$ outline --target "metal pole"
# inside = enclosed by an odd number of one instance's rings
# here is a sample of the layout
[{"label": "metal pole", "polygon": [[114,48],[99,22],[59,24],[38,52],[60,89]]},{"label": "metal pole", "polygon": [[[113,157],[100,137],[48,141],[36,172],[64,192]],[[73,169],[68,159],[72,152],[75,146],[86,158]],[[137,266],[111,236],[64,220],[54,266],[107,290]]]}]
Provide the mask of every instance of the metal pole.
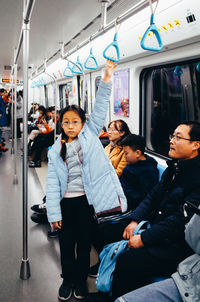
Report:
[{"label": "metal pole", "polygon": [[55,111],[55,122],[54,137],[54,143],[56,140],[56,128],[57,114],[57,89],[56,85],[57,87],[56,83],[56,79],[55,82],[55,86],[54,97]]},{"label": "metal pole", "polygon": [[82,99],[82,107],[85,112],[85,96],[86,84],[85,73],[83,73],[83,84]]},{"label": "metal pole", "polygon": [[28,227],[27,222],[27,211],[28,205],[27,207],[28,197],[28,163],[27,159],[28,151],[27,153],[28,131],[27,127],[28,103],[28,71],[29,49],[29,34],[30,26],[24,22],[23,27],[23,81],[24,85],[23,96],[23,165],[22,169],[23,173],[23,256],[21,266],[20,275],[21,279],[25,280],[29,278],[31,274],[30,273],[30,268],[28,256],[28,235],[27,231]]},{"label": "metal pole", "polygon": [[11,144],[11,154],[14,154],[14,144],[13,140],[14,134],[14,111],[13,96],[13,75],[11,75],[11,102],[12,100],[11,107],[11,136],[12,134],[11,141],[12,139]]},{"label": "metal pole", "polygon": [[15,90],[15,94],[14,101],[15,99],[14,108],[14,171],[13,184],[18,184],[17,169],[17,64],[14,64],[14,76]]},{"label": "metal pole", "polygon": [[107,10],[108,2],[110,1],[106,0],[101,0],[101,29],[104,29],[106,27],[107,23]]}]

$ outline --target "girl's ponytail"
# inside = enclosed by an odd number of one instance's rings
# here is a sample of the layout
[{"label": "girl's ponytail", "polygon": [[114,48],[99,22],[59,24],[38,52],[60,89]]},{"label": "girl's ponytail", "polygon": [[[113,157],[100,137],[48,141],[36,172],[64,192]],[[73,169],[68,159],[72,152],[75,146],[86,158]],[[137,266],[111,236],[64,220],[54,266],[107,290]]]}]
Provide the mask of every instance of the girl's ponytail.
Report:
[{"label": "girl's ponytail", "polygon": [[60,155],[63,160],[64,162],[66,158],[66,143],[68,138],[64,132],[63,128],[61,131],[61,148]]}]

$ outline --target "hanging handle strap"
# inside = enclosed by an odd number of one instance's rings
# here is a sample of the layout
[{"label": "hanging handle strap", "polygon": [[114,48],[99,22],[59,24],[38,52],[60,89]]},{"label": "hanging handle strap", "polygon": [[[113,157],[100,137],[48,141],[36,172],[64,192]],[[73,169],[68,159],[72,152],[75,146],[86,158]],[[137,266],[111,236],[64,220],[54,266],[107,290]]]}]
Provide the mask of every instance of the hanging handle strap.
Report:
[{"label": "hanging handle strap", "polygon": [[[96,59],[94,55],[93,56],[92,47],[90,50],[90,54],[88,58],[86,60],[84,64],[85,69],[97,70],[96,69],[98,68],[98,64]],[[95,67],[93,67],[89,66],[89,59],[91,62],[91,60],[95,63]]]},{"label": "hanging handle strap", "polygon": [[[77,56],[77,60],[72,69],[73,71],[73,73],[78,74],[83,74],[84,72],[83,66],[82,65],[79,59],[79,56]],[[79,70],[77,71],[75,70],[76,66]]]},{"label": "hanging handle strap", "polygon": [[[157,2],[155,7],[153,10],[152,1],[153,0],[149,0],[150,9],[151,9],[150,25],[145,32],[142,38],[140,44],[142,49],[143,48],[145,50],[155,51],[159,51],[162,50],[163,46],[163,42],[162,41],[161,36],[157,27],[155,24],[154,19],[155,12],[157,8],[159,0],[157,0]],[[155,39],[156,37],[158,43],[158,47],[148,46],[145,45],[146,38],[148,37],[149,32],[151,32],[155,35]]]},{"label": "hanging handle strap", "polygon": [[[70,66],[69,61],[67,65],[67,66],[64,71],[63,74],[64,77],[71,77],[69,78],[73,77],[74,73],[71,67]],[[69,75],[67,72],[68,70],[70,73]]]},{"label": "hanging handle strap", "polygon": [[[114,37],[113,42],[108,45],[103,52],[103,57],[106,59],[110,60],[114,62],[118,62],[120,59],[120,54],[118,42],[117,40],[118,36],[118,32],[121,25],[122,24],[120,24],[117,29],[117,20],[116,18],[115,25],[115,33]],[[114,58],[112,57],[107,55],[108,48],[109,50],[112,47],[114,47],[116,51],[116,58]]]}]

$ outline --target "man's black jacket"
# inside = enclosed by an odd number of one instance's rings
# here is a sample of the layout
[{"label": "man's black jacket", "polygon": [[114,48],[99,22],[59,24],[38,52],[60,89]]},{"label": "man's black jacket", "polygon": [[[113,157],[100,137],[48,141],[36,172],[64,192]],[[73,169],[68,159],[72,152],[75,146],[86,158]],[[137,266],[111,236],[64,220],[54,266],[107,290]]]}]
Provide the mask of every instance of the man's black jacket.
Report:
[{"label": "man's black jacket", "polygon": [[181,260],[188,256],[192,252],[184,239],[184,233],[185,225],[191,217],[192,213],[188,217],[184,217],[183,208],[185,201],[189,201],[198,206],[200,203],[200,155],[190,160],[178,161],[172,160],[168,161],[168,167],[165,171],[159,184],[154,187],[153,189],[132,213],[132,220],[139,222],[142,220],[150,220],[152,227],[149,229],[144,231],[141,235],[142,240],[145,247],[149,248],[152,254],[162,258],[177,257]]}]

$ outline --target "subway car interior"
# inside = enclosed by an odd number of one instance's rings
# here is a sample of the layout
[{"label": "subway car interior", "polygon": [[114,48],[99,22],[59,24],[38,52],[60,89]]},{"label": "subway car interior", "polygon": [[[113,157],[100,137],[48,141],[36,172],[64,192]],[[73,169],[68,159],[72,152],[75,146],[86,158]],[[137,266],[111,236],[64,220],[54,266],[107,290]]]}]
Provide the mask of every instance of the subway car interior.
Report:
[{"label": "subway car interior", "polygon": [[[86,112],[86,120],[90,120],[98,90],[101,85],[101,79],[106,71],[106,60],[116,65],[112,78],[112,90],[104,125],[108,130],[111,121],[121,120],[127,124],[131,133],[145,137],[146,144],[145,153],[156,160],[159,168],[159,178],[166,168],[170,143],[169,137],[177,126],[186,120],[200,122],[200,2],[196,0],[63,0],[56,1],[50,0],[1,0],[0,23],[1,46],[0,51],[0,138],[0,186],[1,190],[0,211],[0,302],[51,302],[58,301],[58,289],[62,281],[60,259],[59,239],[55,231],[55,225],[47,218],[44,198],[47,192],[48,154],[61,132],[58,128],[59,114],[63,108],[74,104],[81,107]],[[38,158],[37,149],[32,149],[34,142],[43,135],[48,135]],[[87,277],[88,293],[97,293],[96,278]],[[90,256],[90,267],[97,262],[98,254],[92,245]],[[60,299],[73,301],[82,300],[71,294],[69,299]],[[72,120],[66,128],[82,122]],[[47,111],[52,124],[47,124]],[[96,159],[97,167],[100,162],[100,156]],[[5,112],[6,121],[2,121]],[[65,129],[62,122],[60,129]]]}]

